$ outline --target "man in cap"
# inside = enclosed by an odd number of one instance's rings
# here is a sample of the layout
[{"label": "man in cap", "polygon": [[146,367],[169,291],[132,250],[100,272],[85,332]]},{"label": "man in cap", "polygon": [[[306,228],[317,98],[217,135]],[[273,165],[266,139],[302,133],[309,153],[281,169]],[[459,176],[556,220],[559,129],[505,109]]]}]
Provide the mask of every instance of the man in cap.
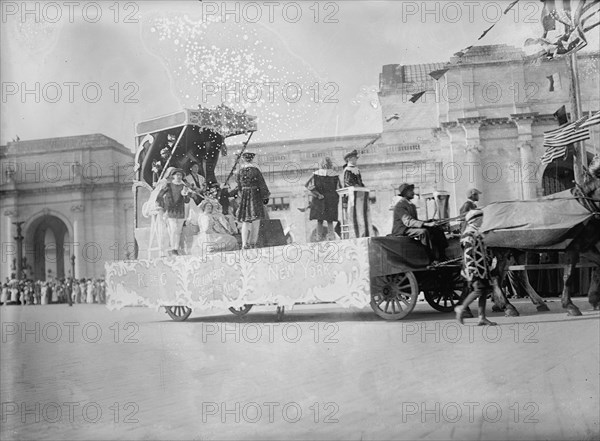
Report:
[{"label": "man in cap", "polygon": [[[479,201],[479,195],[483,193],[476,188],[472,188],[467,191],[467,200],[461,207],[459,213],[461,216],[466,215],[469,211],[478,209],[476,202]],[[465,231],[466,225],[466,221],[461,222],[461,232]]]},{"label": "man in cap", "polygon": [[[417,239],[426,247],[428,255],[431,261],[441,260],[442,261],[448,260],[445,254],[445,250],[448,246],[448,242],[442,229],[437,226],[436,222],[430,221],[422,221],[418,219],[417,210],[414,204],[411,202],[415,195],[413,184],[404,183],[399,187],[400,199],[394,209],[392,236],[407,236]],[[437,250],[437,256],[434,254]]]},{"label": "man in cap", "polygon": [[170,167],[167,171],[165,177],[167,179],[172,178],[172,181],[167,184],[157,197],[157,202],[166,212],[170,243],[169,254],[174,255],[179,255],[179,249],[182,230],[186,215],[185,210],[185,204],[190,203],[189,189],[183,183],[184,172],[181,168]]}]

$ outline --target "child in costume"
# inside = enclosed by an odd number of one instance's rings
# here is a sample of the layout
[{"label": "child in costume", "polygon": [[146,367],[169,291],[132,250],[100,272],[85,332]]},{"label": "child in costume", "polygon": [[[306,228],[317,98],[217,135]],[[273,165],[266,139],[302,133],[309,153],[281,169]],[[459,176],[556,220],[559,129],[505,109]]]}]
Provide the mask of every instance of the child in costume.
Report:
[{"label": "child in costume", "polygon": [[497,324],[488,320],[485,313],[487,295],[492,293],[493,289],[493,285],[491,272],[493,268],[493,257],[484,244],[480,229],[483,218],[483,212],[480,210],[472,210],[467,213],[465,220],[468,223],[461,237],[461,244],[463,248],[463,276],[469,281],[472,291],[467,297],[462,304],[457,306],[455,309],[457,320],[464,325],[465,310],[474,300],[478,298],[478,302],[479,326],[492,326]]}]

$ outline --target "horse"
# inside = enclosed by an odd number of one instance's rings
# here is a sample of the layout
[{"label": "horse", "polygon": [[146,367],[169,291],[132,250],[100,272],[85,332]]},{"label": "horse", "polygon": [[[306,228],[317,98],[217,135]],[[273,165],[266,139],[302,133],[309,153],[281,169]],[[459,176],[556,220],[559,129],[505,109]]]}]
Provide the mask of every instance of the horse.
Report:
[{"label": "horse", "polygon": [[[566,261],[563,278],[564,284],[561,299],[562,306],[567,312],[567,316],[578,316],[582,315],[578,307],[572,303],[570,294],[574,283],[573,272],[582,255],[595,265],[592,269],[591,283],[588,292],[588,300],[594,311],[600,309],[600,157],[596,156],[590,165],[589,170],[585,170],[583,183],[575,187],[571,192],[579,203],[594,215],[584,224],[571,229],[567,235],[568,244],[564,250]],[[492,299],[495,304],[495,310],[504,310],[506,316],[519,316],[518,310],[508,301],[505,293],[501,288],[507,279],[517,292],[525,292],[539,311],[549,311],[544,301],[530,284],[526,271],[509,271],[508,267],[513,264],[525,264],[524,260],[526,249],[499,247],[490,247],[497,260],[496,277]],[[535,251],[540,251],[540,248],[534,246]]]}]

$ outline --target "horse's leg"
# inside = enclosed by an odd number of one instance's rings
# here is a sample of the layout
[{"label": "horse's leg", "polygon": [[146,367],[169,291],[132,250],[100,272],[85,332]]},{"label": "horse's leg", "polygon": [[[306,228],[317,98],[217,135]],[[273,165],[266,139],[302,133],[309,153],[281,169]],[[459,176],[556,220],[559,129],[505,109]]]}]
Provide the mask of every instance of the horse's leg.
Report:
[{"label": "horse's leg", "polygon": [[600,310],[600,271],[598,267],[593,267],[592,272],[591,281],[588,293],[588,300],[594,310]]},{"label": "horse's leg", "polygon": [[575,251],[567,251],[568,262],[568,266],[565,267],[563,278],[563,289],[561,301],[563,309],[567,309],[567,316],[578,316],[582,315],[578,307],[572,303],[570,293],[570,289],[573,282],[573,272],[579,260],[579,253]]},{"label": "horse's leg", "polygon": [[[531,285],[528,276],[526,269],[522,271],[509,271],[508,275],[509,279],[517,291],[517,292],[526,293],[536,307],[538,312],[543,312],[550,311],[544,300],[535,290]],[[519,253],[516,257],[518,264],[525,265],[525,253]]]},{"label": "horse's leg", "polygon": [[510,264],[510,260],[509,257],[510,251],[506,250],[501,250],[495,249],[494,254],[497,259],[497,266],[495,270],[496,275],[492,279],[493,289],[491,298],[494,304],[492,308],[493,311],[504,311],[507,317],[512,317],[520,315],[516,308],[510,303],[504,292],[501,288],[503,282],[507,274],[507,269]]},{"label": "horse's leg", "polygon": [[591,281],[590,286],[588,292],[588,300],[594,310],[600,309],[600,252],[595,249],[597,248],[592,248],[592,250],[587,252],[584,254],[590,261],[596,265],[596,266],[591,269]]}]

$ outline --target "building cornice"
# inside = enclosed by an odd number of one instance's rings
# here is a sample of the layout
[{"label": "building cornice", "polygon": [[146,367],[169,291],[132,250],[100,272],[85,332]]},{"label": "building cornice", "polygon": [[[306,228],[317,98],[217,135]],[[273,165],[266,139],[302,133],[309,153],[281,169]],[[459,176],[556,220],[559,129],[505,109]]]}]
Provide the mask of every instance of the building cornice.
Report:
[{"label": "building cornice", "polygon": [[0,194],[3,197],[18,197],[41,194],[54,193],[74,193],[78,192],[83,193],[89,193],[102,191],[121,190],[125,189],[129,191],[131,190],[132,181],[127,182],[114,182],[98,184],[71,184],[59,186],[48,186],[24,188],[20,188],[0,189]]},{"label": "building cornice", "polygon": [[486,119],[482,122],[482,126],[490,126],[509,125],[513,127],[514,123],[510,118],[506,117],[499,117],[495,118],[488,118]]}]

